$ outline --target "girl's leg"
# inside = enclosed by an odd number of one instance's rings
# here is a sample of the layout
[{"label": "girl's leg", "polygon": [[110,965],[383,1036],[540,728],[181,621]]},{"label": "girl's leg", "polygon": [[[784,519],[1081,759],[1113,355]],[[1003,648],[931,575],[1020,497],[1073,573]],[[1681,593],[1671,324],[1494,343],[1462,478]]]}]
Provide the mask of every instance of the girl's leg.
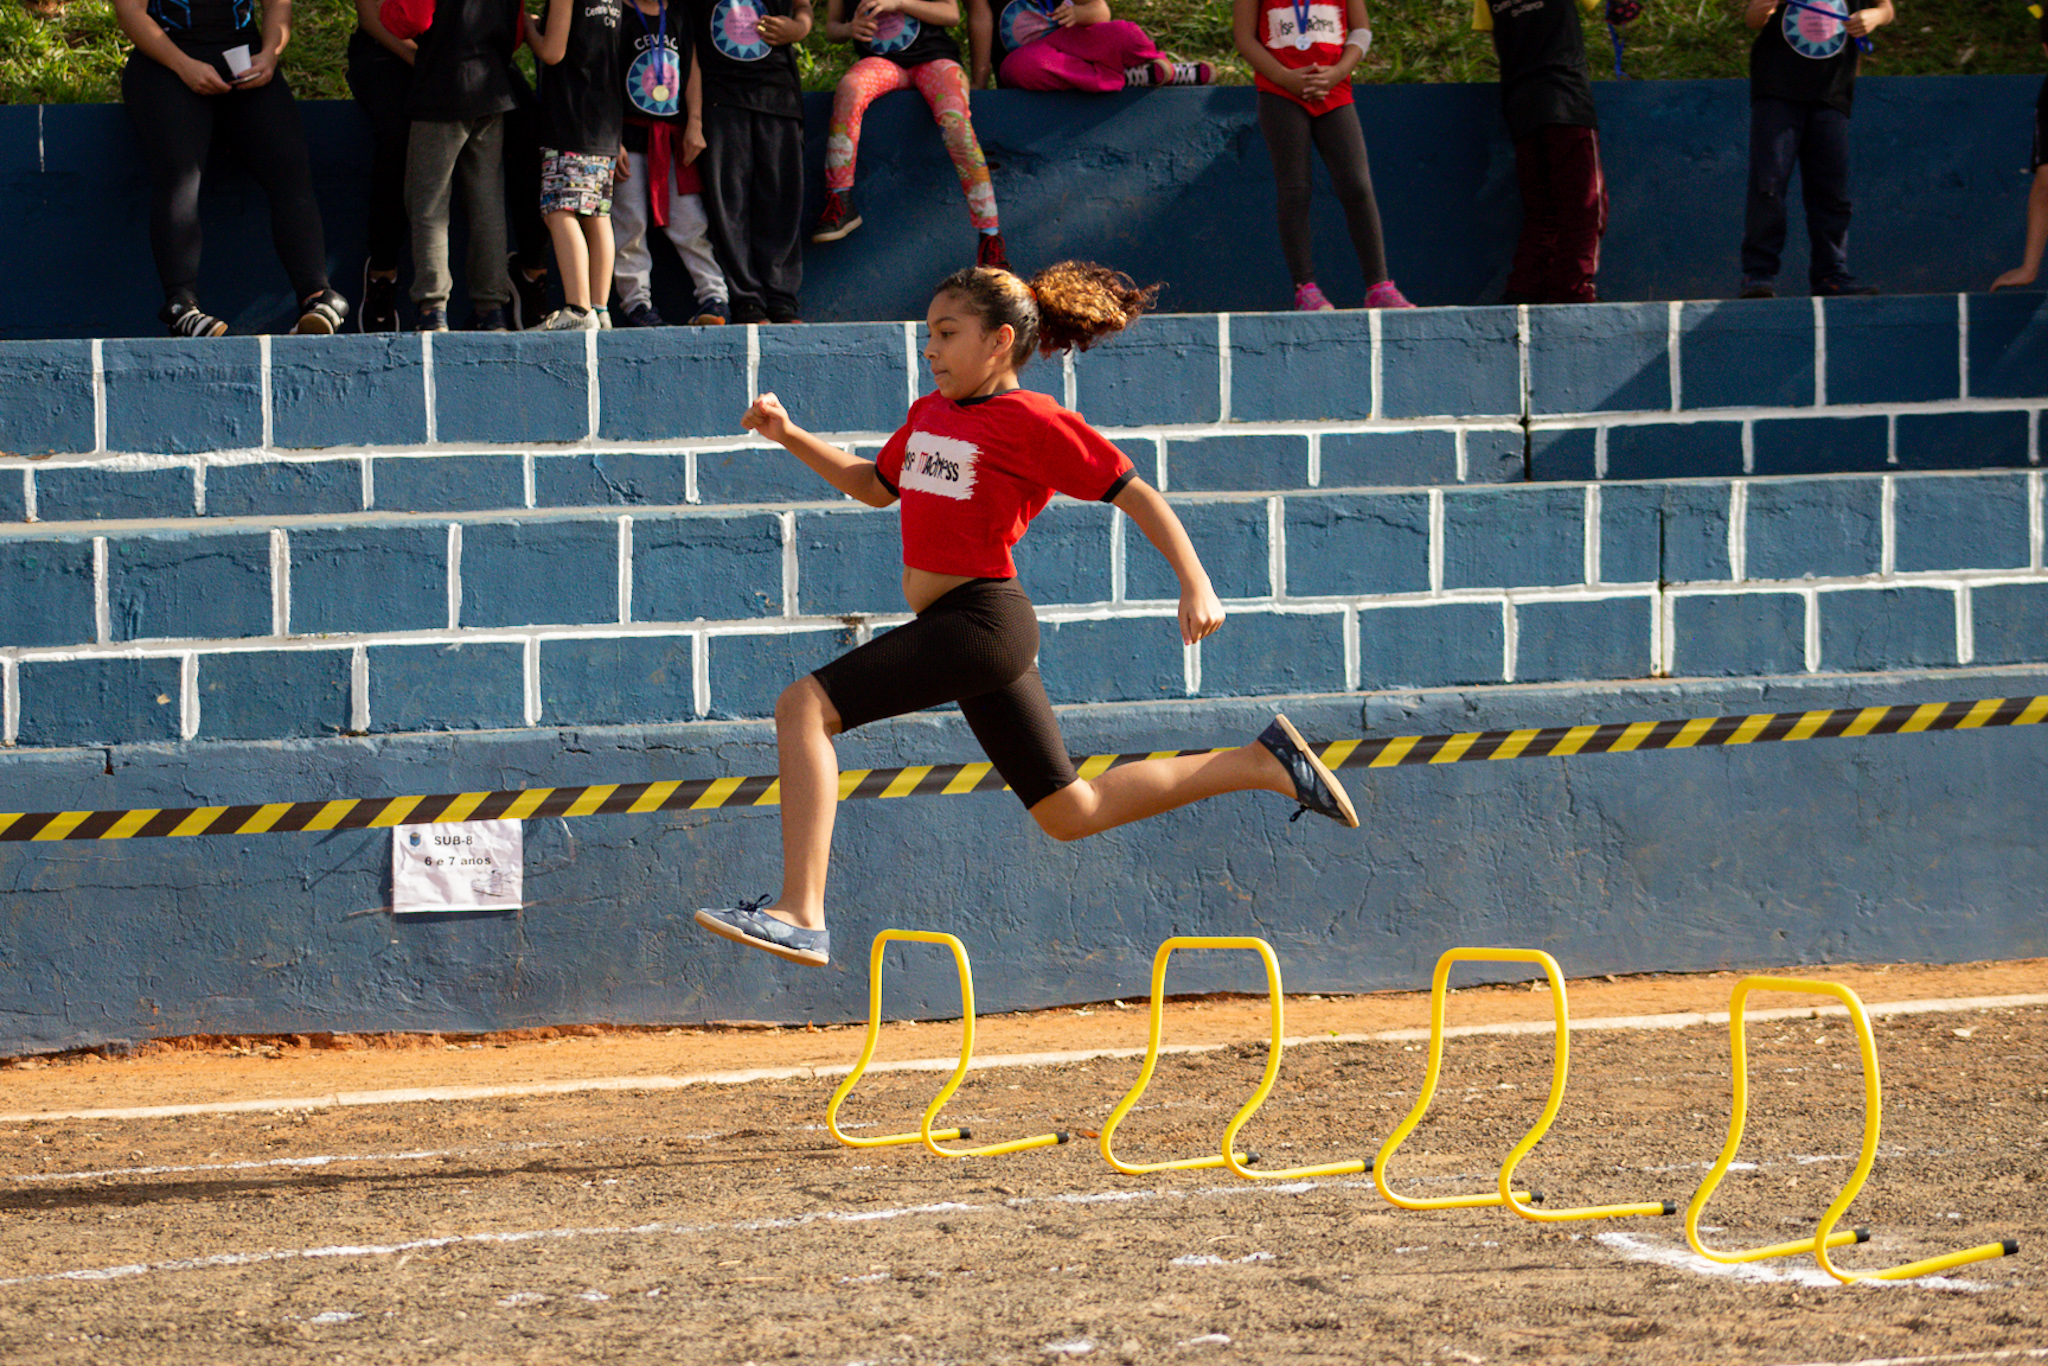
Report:
[{"label": "girl's leg", "polygon": [[947,58],[921,64],[907,73],[925,97],[934,114],[966,198],[972,222],[979,232],[990,235],[999,231],[999,220],[988,167],[970,120],[967,76],[960,64]]},{"label": "girl's leg", "polygon": [[1155,63],[1162,55],[1147,34],[1136,24],[1121,19],[1057,29],[1011,53],[1002,64],[1001,83],[1008,87],[1038,91],[1074,90],[1100,93],[1123,90],[1127,68]]},{"label": "girl's leg", "polygon": [[1285,767],[1262,745],[1255,742],[1235,749],[1211,754],[1147,759],[1114,768],[1094,779],[1079,779],[1033,805],[1029,811],[1048,835],[1061,840],[1075,840],[1225,793],[1260,790],[1292,795],[1296,789]]},{"label": "girl's leg", "polygon": [[1355,104],[1342,106],[1310,120],[1310,133],[1329,172],[1336,195],[1344,211],[1366,288],[1388,279],[1381,223],[1370,176],[1365,143]]},{"label": "girl's leg", "polygon": [[592,266],[589,249],[577,215],[566,210],[555,210],[544,215],[555,252],[566,304],[588,310],[592,305],[589,295]]},{"label": "girl's leg", "polygon": [[1277,192],[1277,223],[1283,254],[1294,284],[1298,287],[1313,281],[1314,274],[1310,241],[1310,118],[1305,109],[1288,98],[1260,90],[1257,96],[1258,121],[1272,160]]},{"label": "girl's leg", "polygon": [[588,289],[592,308],[602,309],[608,306],[611,291],[615,250],[610,215],[606,212],[581,217],[579,223],[589,258]]},{"label": "girl's leg", "polygon": [[287,81],[280,75],[259,88],[222,95],[222,127],[269,202],[274,249],[302,302],[329,287],[324,227],[313,188],[310,157],[304,137],[298,108]]},{"label": "girl's leg", "polygon": [[840,715],[814,675],[807,675],[782,692],[775,710],[784,873],[776,901],[762,908],[767,914],[807,929],[823,929],[825,924],[824,897],[838,794],[839,772],[833,738],[841,728]]},{"label": "girl's leg", "polygon": [[122,79],[123,96],[141,146],[150,181],[150,241],[166,299],[193,302],[199,273],[202,237],[198,202],[201,182],[213,131],[213,100],[227,97],[202,97],[190,91],[176,74],[138,51],[127,60]]},{"label": "girl's leg", "polygon": [[882,94],[909,87],[911,80],[903,68],[883,57],[866,57],[855,62],[837,84],[826,144],[826,188],[842,192],[850,189],[854,182],[861,125],[868,106]]}]

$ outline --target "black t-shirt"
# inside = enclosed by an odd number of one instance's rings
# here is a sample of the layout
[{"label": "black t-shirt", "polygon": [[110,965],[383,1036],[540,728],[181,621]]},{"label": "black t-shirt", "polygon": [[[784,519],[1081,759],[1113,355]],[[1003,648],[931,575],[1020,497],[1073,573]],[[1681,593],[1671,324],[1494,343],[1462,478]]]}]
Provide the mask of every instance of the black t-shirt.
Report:
[{"label": "black t-shirt", "polygon": [[[879,56],[907,69],[940,59],[960,60],[960,49],[949,33],[939,25],[927,24],[898,10],[881,16],[875,37],[871,42],[854,40],[852,45],[859,57]],[[859,0],[844,0],[845,12],[858,8]]]},{"label": "black t-shirt", "polygon": [[1502,106],[1511,140],[1519,141],[1547,125],[1598,127],[1576,0],[1488,0],[1493,22],[1492,37],[1499,63]]},{"label": "black t-shirt", "polygon": [[413,67],[408,108],[410,118],[427,121],[475,120],[511,111],[515,105],[511,58],[518,36],[520,0],[436,0],[433,23],[417,37],[418,49]]},{"label": "black t-shirt", "polygon": [[793,0],[688,0],[701,75],[702,101],[705,107],[724,106],[802,120],[802,93],[793,44],[778,46],[767,43],[758,32],[758,21],[765,16],[791,17]]},{"label": "black t-shirt", "polygon": [[[1858,63],[1858,48],[1845,29],[1848,0],[1807,0],[1799,5],[1781,3],[1756,36],[1750,58],[1751,95],[1799,103],[1827,105],[1849,115]],[[1806,6],[1842,7],[1843,19]]]},{"label": "black t-shirt", "polygon": [[648,123],[668,123],[680,130],[687,119],[685,89],[693,45],[686,14],[679,0],[666,2],[663,16],[646,16],[632,0],[625,0],[619,38],[625,107],[624,144],[629,151],[646,152]]},{"label": "black t-shirt", "polygon": [[262,46],[261,32],[253,0],[148,0],[147,13],[187,55],[204,55],[210,57],[227,48],[247,44],[253,56]]},{"label": "black t-shirt", "polygon": [[619,38],[622,0],[550,0],[550,5],[567,4],[574,6],[565,53],[560,63],[540,65],[540,145],[553,151],[589,155],[615,155],[620,150],[625,98]]}]

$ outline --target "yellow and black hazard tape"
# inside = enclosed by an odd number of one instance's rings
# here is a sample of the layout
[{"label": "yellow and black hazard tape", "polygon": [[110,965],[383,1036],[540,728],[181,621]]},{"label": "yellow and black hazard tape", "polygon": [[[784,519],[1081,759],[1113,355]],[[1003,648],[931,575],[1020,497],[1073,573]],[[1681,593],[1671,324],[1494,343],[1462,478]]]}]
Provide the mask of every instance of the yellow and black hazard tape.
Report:
[{"label": "yellow and black hazard tape", "polygon": [[[0,814],[0,842],[95,840],[335,831],[471,821],[652,813],[780,804],[778,780],[755,776],[471,793],[208,807]],[[2048,721],[2048,696],[1669,720],[1338,741],[1319,751],[1331,768],[1373,768],[1611,754],[2032,725]],[[981,762],[848,771],[841,774],[840,799],[950,796],[1001,790],[1006,786],[988,763]],[[1084,778],[1145,758],[1215,752],[1207,749],[1091,756],[1077,765]]]}]

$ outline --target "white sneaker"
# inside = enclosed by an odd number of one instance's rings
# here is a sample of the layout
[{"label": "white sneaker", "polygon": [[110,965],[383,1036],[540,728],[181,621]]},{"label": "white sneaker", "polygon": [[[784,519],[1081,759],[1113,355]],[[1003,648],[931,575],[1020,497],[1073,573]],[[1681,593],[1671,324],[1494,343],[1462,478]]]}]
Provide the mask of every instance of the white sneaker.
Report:
[{"label": "white sneaker", "polygon": [[541,324],[539,330],[556,331],[596,331],[601,329],[597,312],[593,310],[580,310],[570,306],[565,306],[549,314]]}]

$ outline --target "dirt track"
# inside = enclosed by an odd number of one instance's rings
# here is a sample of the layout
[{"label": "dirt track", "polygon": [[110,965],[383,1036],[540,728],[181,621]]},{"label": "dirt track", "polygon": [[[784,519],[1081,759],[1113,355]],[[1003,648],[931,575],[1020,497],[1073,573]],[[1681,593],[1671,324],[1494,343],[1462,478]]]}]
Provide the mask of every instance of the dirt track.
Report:
[{"label": "dirt track", "polygon": [[[1884,1148],[1850,1219],[1876,1235],[1839,1261],[1866,1268],[2014,1236],[2022,1251],[1933,1282],[1839,1288],[1803,1257],[1763,1264],[1746,1279],[1712,1274],[1685,1256],[1680,1219],[1650,1217],[1535,1226],[1496,1209],[1412,1213],[1389,1206],[1364,1176],[1245,1183],[1218,1170],[1119,1176],[1088,1141],[1008,1157],[951,1163],[911,1149],[846,1150],[820,1128],[831,1079],[127,1120],[0,1122],[0,1357],[8,1361],[575,1361],[1591,1361],[1796,1363],[2048,1349],[2048,1006],[1883,1019]],[[855,1031],[742,1031],[441,1043],[430,1047],[169,1051],[129,1061],[65,1060],[0,1071],[0,1112],[21,1112],[754,1068],[846,1065],[859,1045]],[[1571,1086],[1561,1118],[1518,1173],[1564,1204],[1689,1197],[1723,1140],[1729,1109],[1726,1027],[1584,1031],[1573,1035]],[[1709,1242],[1730,1248],[1800,1236],[1841,1185],[1860,1137],[1861,1082],[1850,1032],[1839,1018],[1796,1018],[1752,1027],[1752,1106],[1742,1158],[1708,1208]],[[1454,1038],[1435,1106],[1390,1166],[1395,1189],[1421,1195],[1488,1189],[1501,1156],[1535,1118],[1550,1074],[1551,1040],[1541,1035]],[[1412,1104],[1424,1069],[1420,1043],[1379,1041],[1290,1047],[1276,1093],[1245,1134],[1270,1165],[1370,1156]],[[990,1139],[1055,1128],[1092,1132],[1137,1076],[1134,1060],[1101,1059],[976,1072],[949,1113]],[[1170,1058],[1117,1137],[1127,1161],[1211,1151],[1257,1079],[1264,1049],[1242,1046]],[[1869,1003],[2048,991],[2042,963],[1807,973],[1853,984]],[[983,1022],[982,1055],[1143,1043],[1144,1011],[1104,1007]],[[1731,977],[1573,984],[1573,1019],[1725,1007]],[[1371,1032],[1426,1023],[1426,997],[1290,1001],[1290,1035]],[[855,1124],[913,1124],[938,1078],[892,1072],[866,1080],[843,1116]],[[1262,1037],[1264,1004],[1230,1001],[1176,1006],[1166,1032],[1176,1042]],[[1456,995],[1453,1024],[1548,1016],[1543,993],[1484,989]],[[946,1056],[958,1040],[950,1026],[892,1030],[884,1056]]]}]

